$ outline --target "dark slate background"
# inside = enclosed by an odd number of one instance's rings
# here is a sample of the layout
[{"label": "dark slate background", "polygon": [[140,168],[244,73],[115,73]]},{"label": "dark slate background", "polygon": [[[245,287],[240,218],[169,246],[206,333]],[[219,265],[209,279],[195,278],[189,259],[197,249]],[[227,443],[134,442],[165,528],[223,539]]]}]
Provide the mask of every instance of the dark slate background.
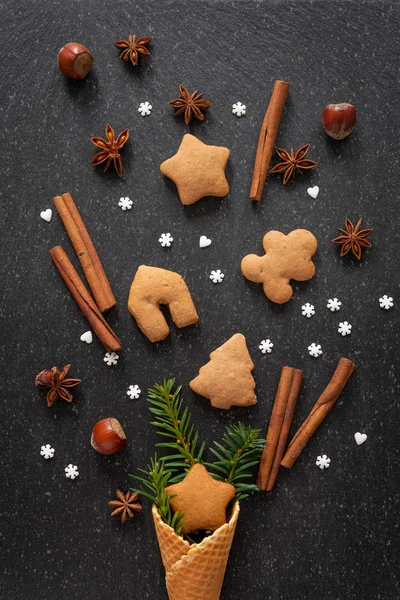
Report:
[{"label": "dark slate background", "polygon": [[[128,474],[145,465],[154,448],[155,439],[144,390],[166,377],[177,377],[201,433],[210,443],[223,433],[225,425],[242,419],[265,432],[282,366],[288,364],[304,369],[304,381],[293,428],[299,426],[326,385],[341,355],[355,360],[357,369],[341,398],[292,470],[283,472],[272,494],[258,494],[243,503],[221,599],[393,599],[398,598],[399,423],[398,332],[399,321],[398,194],[398,100],[399,12],[397,2],[319,1],[275,2],[133,1],[2,1],[1,50],[1,203],[2,213],[1,310],[2,435],[1,552],[1,600],[50,600],[129,598],[166,599],[164,577],[148,501],[141,515],[124,526],[111,517],[107,504],[119,486],[126,491],[131,482]],[[50,225],[39,218],[40,211],[52,206],[52,196],[68,191],[73,195],[95,243],[119,303],[107,318],[124,344],[118,365],[109,369],[103,361],[104,350],[97,340],[86,346],[78,337],[89,328],[50,260],[48,249],[60,243],[81,270],[63,225],[55,213]],[[198,326],[173,331],[166,341],[153,345],[140,333],[126,306],[131,280],[140,263],[174,269],[185,277],[201,317]],[[319,242],[314,280],[296,285],[293,299],[283,307],[270,304],[260,287],[245,280],[239,271],[242,256],[262,250],[262,235],[270,228],[288,232],[300,226],[312,230]],[[279,175],[270,178],[261,203],[253,206],[248,197],[258,133],[275,78],[286,78],[292,86],[277,140],[283,148],[311,142],[310,158],[318,160],[318,168],[283,187]],[[256,407],[221,412],[191,392],[187,385],[211,352],[236,332],[244,333],[255,365],[258,399]],[[159,164],[174,153],[187,130],[207,143],[227,146],[231,151],[227,174],[232,189],[225,199],[205,199],[190,207],[181,206],[174,185],[160,175]],[[118,131],[129,126],[131,138],[123,153],[124,177],[89,165],[95,151],[89,137],[103,135],[107,121]],[[49,409],[33,378],[41,369],[72,363],[71,375],[83,378],[70,406],[61,401]],[[331,241],[347,216],[374,228],[372,249],[365,252],[362,260],[341,259]],[[358,124],[352,136],[342,143],[331,141],[320,128],[321,112],[328,102],[351,101],[358,109]],[[91,48],[96,60],[90,76],[80,83],[66,80],[55,65],[58,51],[64,43],[76,40]],[[109,459],[94,452],[88,440],[95,421],[113,415],[121,421],[129,440],[125,451]],[[213,104],[204,121],[187,128],[166,103],[177,95],[179,83],[203,91]],[[120,61],[113,42],[131,33],[154,36],[150,57],[136,70]],[[396,307],[389,311],[380,310],[378,299],[383,294],[393,295]],[[268,336],[275,343],[272,355],[262,355],[257,344]],[[336,328],[343,319],[354,325],[352,335],[342,339]],[[136,382],[143,391],[140,401],[130,401],[125,390]],[[318,360],[308,356],[307,345],[320,342],[325,353]],[[331,457],[331,468],[322,472],[314,464],[321,452]],[[339,314],[328,311],[325,302],[336,295],[344,304]],[[239,120],[230,111],[235,101],[247,104],[247,115]],[[81,476],[73,481],[64,477],[64,466],[76,463]],[[207,276],[217,267],[225,273],[224,283],[214,286]],[[57,450],[53,460],[40,457],[40,446],[48,442]],[[151,116],[143,119],[136,109],[145,100],[154,105]],[[306,301],[316,305],[313,319],[302,318],[301,307]],[[175,237],[171,248],[162,248],[157,240],[163,231]],[[117,203],[122,195],[133,199],[132,211],[122,212]],[[368,433],[368,441],[358,448],[353,437],[356,430]],[[320,185],[320,194],[315,201],[306,192],[309,185]],[[201,234],[214,240],[207,250],[197,246]]]}]

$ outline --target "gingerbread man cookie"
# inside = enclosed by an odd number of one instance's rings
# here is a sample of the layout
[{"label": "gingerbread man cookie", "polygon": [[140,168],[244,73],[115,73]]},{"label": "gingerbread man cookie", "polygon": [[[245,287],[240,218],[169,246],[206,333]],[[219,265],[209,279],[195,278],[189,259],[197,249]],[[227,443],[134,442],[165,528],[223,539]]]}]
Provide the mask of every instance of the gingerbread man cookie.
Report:
[{"label": "gingerbread man cookie", "polygon": [[176,154],[162,163],[160,167],[161,172],[176,184],[182,205],[189,205],[206,196],[213,196],[222,197],[228,194],[229,186],[225,176],[225,169],[230,153],[228,149],[223,147],[207,145],[191,134],[185,134]]},{"label": "gingerbread man cookie", "polygon": [[262,257],[252,254],[244,257],[241,264],[241,269],[244,276],[251,281],[263,284],[264,293],[270,300],[278,304],[283,304],[291,299],[293,291],[289,283],[291,279],[302,281],[312,278],[315,272],[315,266],[311,259],[317,249],[317,240],[311,232],[303,229],[297,229],[286,235],[278,231],[270,231],[263,237],[263,246],[266,254]]},{"label": "gingerbread man cookie", "polygon": [[159,305],[168,305],[173,322],[180,328],[197,323],[199,319],[190,293],[183,278],[178,273],[160,268],[141,265],[137,271],[131,286],[128,302],[128,309],[135,318],[139,327],[151,342],[161,341],[167,337],[170,331],[169,327]]}]

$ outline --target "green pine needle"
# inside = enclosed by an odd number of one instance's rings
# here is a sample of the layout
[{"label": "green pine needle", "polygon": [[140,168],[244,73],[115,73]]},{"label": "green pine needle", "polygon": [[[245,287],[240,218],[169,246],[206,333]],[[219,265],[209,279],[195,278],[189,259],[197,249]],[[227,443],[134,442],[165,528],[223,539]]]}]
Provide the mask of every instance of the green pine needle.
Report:
[{"label": "green pine needle", "polygon": [[257,485],[250,483],[246,483],[245,480],[253,477],[252,468],[258,464],[264,447],[265,441],[259,437],[260,429],[254,429],[239,422],[237,426],[233,424],[227,427],[227,431],[222,438],[221,443],[214,442],[214,448],[210,448],[210,450],[218,460],[213,463],[205,463],[205,466],[210,470],[210,474],[216,479],[230,483],[235,486],[236,494],[234,500],[239,500],[247,497],[250,491],[258,491]]},{"label": "green pine needle", "polygon": [[158,508],[160,515],[164,522],[171,526],[179,536],[182,530],[184,513],[180,512],[173,513],[169,501],[177,495],[168,495],[165,489],[169,484],[172,472],[165,468],[164,461],[158,459],[156,453],[155,457],[150,459],[150,463],[146,470],[138,469],[146,478],[135,475],[130,476],[142,483],[142,487],[138,489],[132,489],[132,491],[136,491],[151,500]]},{"label": "green pine needle", "polygon": [[157,443],[156,447],[172,449],[174,452],[161,458],[167,470],[179,470],[178,474],[171,478],[170,483],[175,483],[182,480],[191,466],[197,463],[202,463],[202,456],[205,446],[205,442],[201,443],[198,450],[198,433],[191,422],[191,416],[187,407],[182,409],[183,400],[180,395],[181,385],[173,391],[175,379],[164,380],[163,385],[157,384],[148,391],[148,400],[151,405],[150,410],[156,419],[151,424],[155,426],[159,435],[169,439],[168,441]]}]

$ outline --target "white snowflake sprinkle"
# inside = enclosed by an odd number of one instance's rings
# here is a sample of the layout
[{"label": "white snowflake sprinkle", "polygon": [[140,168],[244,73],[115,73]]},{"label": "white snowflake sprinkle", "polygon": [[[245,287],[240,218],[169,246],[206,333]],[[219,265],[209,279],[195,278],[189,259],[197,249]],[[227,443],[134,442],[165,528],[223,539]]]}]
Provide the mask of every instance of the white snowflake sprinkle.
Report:
[{"label": "white snowflake sprinkle", "polygon": [[302,315],[308,317],[306,318],[311,318],[315,313],[314,305],[310,304],[311,303],[307,303],[302,306]]},{"label": "white snowflake sprinkle", "polygon": [[380,298],[379,297],[379,301],[380,307],[387,310],[393,307],[394,304],[393,299],[392,297],[387,297],[389,296],[385,295]]},{"label": "white snowflake sprinkle", "polygon": [[322,350],[321,345],[313,343],[308,347],[308,351],[310,355],[314,357],[318,357],[322,354]]},{"label": "white snowflake sprinkle", "polygon": [[141,391],[138,385],[130,385],[127,391],[127,395],[131,398],[129,399],[138,399],[141,393]]},{"label": "white snowflake sprinkle", "polygon": [[40,453],[45,459],[49,459],[54,457],[55,449],[53,448],[48,444],[41,446],[41,450]]},{"label": "white snowflake sprinkle", "polygon": [[119,359],[119,355],[117,353],[113,352],[107,352],[104,357],[104,362],[106,362],[108,366],[117,365],[118,359]]},{"label": "white snowflake sprinkle", "polygon": [[325,454],[321,456],[318,456],[315,464],[322,470],[328,468],[330,465],[331,459],[326,456]]},{"label": "white snowflake sprinkle", "polygon": [[75,479],[75,478],[79,476],[78,467],[74,465],[70,464],[66,467],[65,468],[65,473],[67,478]]},{"label": "white snowflake sprinkle", "polygon": [[274,345],[271,341],[270,339],[265,339],[260,342],[259,348],[263,354],[270,353],[272,352],[272,349]]},{"label": "white snowflake sprinkle", "polygon": [[128,197],[121,197],[118,203],[118,205],[123,211],[130,210],[132,207],[133,201]]},{"label": "white snowflake sprinkle", "polygon": [[342,303],[336,298],[332,298],[334,299],[329,299],[327,304],[327,308],[333,312],[338,311],[339,311],[342,305]]},{"label": "white snowflake sprinkle", "polygon": [[351,335],[352,325],[350,324],[346,321],[339,323],[338,331],[342,336]]},{"label": "white snowflake sprinkle", "polygon": [[170,247],[173,241],[173,238],[170,233],[162,233],[161,236],[158,241],[159,241],[162,247]]},{"label": "white snowflake sprinkle", "polygon": [[219,270],[212,270],[210,275],[209,277],[212,281],[214,283],[220,283],[222,282],[224,278],[224,274],[218,269]]},{"label": "white snowflake sprinkle", "polygon": [[141,116],[148,116],[151,114],[152,106],[148,101],[140,103],[138,110],[140,112]]},{"label": "white snowflake sprinkle", "polygon": [[239,117],[240,117],[246,114],[246,105],[242,104],[241,102],[237,102],[232,105],[232,113]]}]

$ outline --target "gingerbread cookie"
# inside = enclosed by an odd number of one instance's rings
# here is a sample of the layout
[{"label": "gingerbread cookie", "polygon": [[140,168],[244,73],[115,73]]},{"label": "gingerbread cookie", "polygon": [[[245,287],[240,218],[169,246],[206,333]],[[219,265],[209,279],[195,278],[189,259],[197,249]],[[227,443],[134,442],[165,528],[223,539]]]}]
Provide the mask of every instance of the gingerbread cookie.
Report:
[{"label": "gingerbread cookie", "polygon": [[230,153],[227,148],[207,145],[191,134],[185,134],[176,154],[162,163],[160,167],[161,172],[176,184],[182,205],[189,205],[206,196],[213,196],[222,197],[228,194],[229,186],[225,176],[225,169]]},{"label": "gingerbread cookie", "polygon": [[170,330],[159,305],[168,305],[173,322],[180,328],[197,323],[199,319],[192,298],[184,280],[179,274],[165,269],[141,265],[137,271],[130,289],[128,304],[128,309],[135,318],[139,327],[151,342],[156,342],[164,339],[169,335]]},{"label": "gingerbread cookie", "polygon": [[199,375],[189,383],[192,390],[210,400],[213,407],[228,409],[232,406],[248,406],[256,403],[255,382],[251,372],[255,368],[248,351],[245,338],[242,334],[238,333],[210,354],[210,362],[200,368]]},{"label": "gingerbread cookie", "polygon": [[315,272],[315,266],[311,259],[317,249],[317,240],[311,232],[303,229],[297,229],[286,235],[278,231],[270,231],[263,237],[263,246],[266,253],[263,257],[252,254],[244,257],[241,264],[241,269],[244,276],[251,281],[263,284],[264,294],[272,301],[281,305],[292,298],[293,291],[289,283],[291,279],[302,281],[312,278]]},{"label": "gingerbread cookie", "polygon": [[170,495],[177,495],[169,501],[174,512],[184,512],[182,535],[201,530],[215,531],[226,522],[226,507],[235,495],[235,488],[231,484],[216,480],[210,475],[204,465],[196,464],[190,468],[185,478],[181,482],[168,486],[165,491]]}]

